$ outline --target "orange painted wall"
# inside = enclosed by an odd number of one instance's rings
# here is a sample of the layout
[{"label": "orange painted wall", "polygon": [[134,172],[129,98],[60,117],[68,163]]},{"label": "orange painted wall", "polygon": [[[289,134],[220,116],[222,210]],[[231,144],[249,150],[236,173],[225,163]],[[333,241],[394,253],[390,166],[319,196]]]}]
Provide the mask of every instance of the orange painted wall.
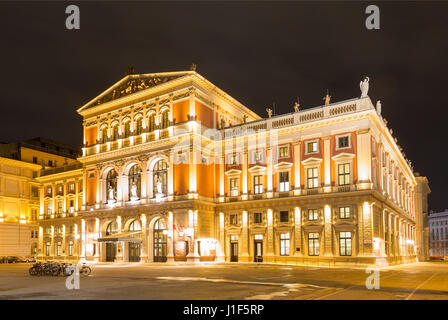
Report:
[{"label": "orange painted wall", "polygon": [[189,185],[189,165],[184,163],[174,164],[174,191],[175,195],[180,195],[187,194],[187,192]]},{"label": "orange painted wall", "polygon": [[213,110],[209,108],[203,104],[198,101],[195,101],[195,111],[197,116],[197,120],[201,122],[202,124],[203,125],[209,128],[214,128],[213,123]]},{"label": "orange painted wall", "polygon": [[96,144],[98,130],[98,126],[94,126],[92,127],[86,128],[86,140],[87,146],[94,145]]},{"label": "orange painted wall", "polygon": [[183,101],[179,102],[173,104],[173,118],[174,124],[175,124],[188,121],[188,116],[190,108],[190,103],[188,99]]},{"label": "orange painted wall", "polygon": [[214,195],[214,188],[215,184],[214,177],[214,164],[198,164],[197,167],[197,183],[198,193],[201,195],[208,197],[213,197]]}]

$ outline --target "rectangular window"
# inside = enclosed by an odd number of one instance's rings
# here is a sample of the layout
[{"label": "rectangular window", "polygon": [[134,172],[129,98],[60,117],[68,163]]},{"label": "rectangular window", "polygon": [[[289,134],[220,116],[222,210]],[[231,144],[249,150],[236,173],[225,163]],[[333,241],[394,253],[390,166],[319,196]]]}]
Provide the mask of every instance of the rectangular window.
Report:
[{"label": "rectangular window", "polygon": [[258,150],[254,152],[254,159],[255,161],[253,162],[261,162],[262,160],[262,151]]},{"label": "rectangular window", "polygon": [[31,209],[31,219],[32,221],[36,221],[37,219],[37,209]]},{"label": "rectangular window", "polygon": [[74,200],[70,200],[69,204],[70,202],[69,209],[70,213],[74,213]]},{"label": "rectangular window", "polygon": [[31,189],[31,196],[33,197],[37,197],[39,196],[38,187],[36,186],[32,186]]},{"label": "rectangular window", "polygon": [[50,186],[49,185],[46,189],[46,196],[52,197],[50,196],[52,196],[52,187]]},{"label": "rectangular window", "polygon": [[57,245],[57,256],[61,256],[61,242],[58,242]]},{"label": "rectangular window", "polygon": [[339,218],[342,219],[349,219],[350,217],[350,207],[340,207],[339,210]]},{"label": "rectangular window", "polygon": [[34,164],[37,164],[38,162],[38,161],[37,157],[34,156],[32,161],[33,161]]},{"label": "rectangular window", "polygon": [[259,224],[262,223],[262,213],[254,213],[254,222],[255,224]]},{"label": "rectangular window", "polygon": [[237,225],[238,223],[238,216],[236,214],[232,214],[231,216],[230,214],[230,224],[233,225]]},{"label": "rectangular window", "polygon": [[288,256],[290,252],[290,237],[289,233],[281,233],[280,236],[280,255],[283,256]]},{"label": "rectangular window", "polygon": [[344,136],[342,137],[338,137],[338,149],[343,148],[348,148],[349,146],[349,136]]},{"label": "rectangular window", "polygon": [[280,211],[279,216],[280,214],[280,222],[289,222],[289,212],[287,211]]},{"label": "rectangular window", "polygon": [[238,185],[238,180],[237,178],[233,178],[231,179],[230,180],[230,195],[233,196],[238,196],[239,192]]},{"label": "rectangular window", "polygon": [[279,147],[279,158],[285,158],[289,157],[289,146],[283,146]]},{"label": "rectangular window", "polygon": [[61,184],[57,186],[57,192],[58,194],[62,194],[63,192],[63,187]]},{"label": "rectangular window", "polygon": [[57,213],[60,214],[62,213],[63,209],[63,203],[62,201],[58,201],[58,206]]},{"label": "rectangular window", "polygon": [[34,231],[35,230],[31,231],[31,238],[34,238]]},{"label": "rectangular window", "polygon": [[308,236],[308,255],[311,256],[319,256],[319,234],[317,233],[309,233]]},{"label": "rectangular window", "polygon": [[318,188],[318,168],[308,168],[307,171],[307,188],[310,189],[314,188]]},{"label": "rectangular window", "polygon": [[318,210],[316,209],[308,209],[308,220],[311,221],[317,221],[319,217]]},{"label": "rectangular window", "polygon": [[318,146],[317,141],[311,141],[313,142],[308,142],[306,146],[307,146],[307,153],[317,153],[318,151]]},{"label": "rectangular window", "polygon": [[46,256],[50,256],[50,250],[51,244],[50,242],[46,242],[45,252]]},{"label": "rectangular window", "polygon": [[73,241],[69,241],[68,252],[68,254],[69,256],[73,256]]},{"label": "rectangular window", "polygon": [[48,166],[51,167],[53,166],[53,164],[52,160],[48,160]]},{"label": "rectangular window", "polygon": [[281,192],[285,192],[289,191],[289,172],[280,172],[279,175],[279,191]]},{"label": "rectangular window", "polygon": [[255,194],[259,194],[263,193],[263,176],[261,175],[256,175],[258,176],[254,176],[254,192]]},{"label": "rectangular window", "polygon": [[69,186],[69,192],[74,193],[75,191],[75,183],[70,183]]},{"label": "rectangular window", "polygon": [[351,256],[352,254],[352,243],[351,232],[340,232],[339,234],[340,256]]},{"label": "rectangular window", "polygon": [[349,163],[345,163],[343,164],[339,164],[338,167],[338,181],[340,186],[345,185],[349,185],[350,183],[350,165]]},{"label": "rectangular window", "polygon": [[236,154],[232,154],[231,156],[230,154],[229,164],[232,165],[237,165],[237,156]]},{"label": "rectangular window", "polygon": [[51,215],[52,211],[51,202],[47,202],[46,211],[46,215],[49,216]]}]

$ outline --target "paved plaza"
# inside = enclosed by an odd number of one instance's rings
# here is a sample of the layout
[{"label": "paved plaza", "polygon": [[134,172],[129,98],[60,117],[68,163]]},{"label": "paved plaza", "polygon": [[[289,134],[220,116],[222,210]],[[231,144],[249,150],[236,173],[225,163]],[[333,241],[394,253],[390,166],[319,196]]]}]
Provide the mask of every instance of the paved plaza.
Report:
[{"label": "paved plaza", "polygon": [[54,277],[49,276],[33,277],[28,275],[29,264],[0,264],[0,299],[201,299],[263,299],[331,300],[372,299],[401,300],[428,299],[448,299],[448,263],[440,262],[428,262],[382,268],[379,272],[379,289],[366,289],[366,280],[369,275],[364,268],[323,268],[281,265],[233,264],[187,265],[133,264],[92,264],[91,276],[81,277],[79,290],[67,290],[64,276]]}]

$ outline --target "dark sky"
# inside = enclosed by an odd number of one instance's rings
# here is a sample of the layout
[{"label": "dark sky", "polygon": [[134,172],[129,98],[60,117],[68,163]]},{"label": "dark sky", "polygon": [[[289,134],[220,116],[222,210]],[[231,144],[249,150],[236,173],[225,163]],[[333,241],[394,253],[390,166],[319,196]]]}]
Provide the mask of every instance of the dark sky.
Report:
[{"label": "dark sky", "polygon": [[[366,2],[185,2],[80,2],[0,2],[0,13],[1,109],[0,141],[17,141],[37,136],[42,136],[78,146],[82,143],[81,118],[75,110],[124,76],[128,65],[133,65],[139,73],[187,70],[192,62],[196,63],[198,72],[222,89],[264,117],[266,107],[276,102],[276,114],[291,112],[293,102],[298,95],[303,108],[321,105],[324,94],[328,88],[334,102],[359,96],[359,81],[367,74],[370,78],[370,96],[373,102],[381,98],[383,113],[408,158],[413,162],[415,170],[429,177],[431,190],[430,208],[434,210],[448,208],[446,198],[448,191],[446,162],[447,156],[446,142],[447,112],[446,94],[448,2],[374,2],[380,7],[382,29],[370,31],[365,28]],[[78,4],[81,11],[81,30],[65,29],[65,7],[70,4]]]}]

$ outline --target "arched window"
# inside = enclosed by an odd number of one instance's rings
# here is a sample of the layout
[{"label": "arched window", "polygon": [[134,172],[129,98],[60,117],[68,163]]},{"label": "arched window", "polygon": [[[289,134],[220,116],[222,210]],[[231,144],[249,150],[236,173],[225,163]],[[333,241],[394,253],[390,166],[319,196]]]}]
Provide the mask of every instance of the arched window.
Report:
[{"label": "arched window", "polygon": [[153,168],[153,193],[156,198],[157,194],[161,194],[166,195],[167,193],[167,183],[168,177],[167,170],[168,166],[166,161],[164,160],[161,160],[157,161]]},{"label": "arched window", "polygon": [[129,137],[131,134],[131,123],[132,122],[128,121],[124,123],[124,134],[125,138]]},{"label": "arched window", "polygon": [[129,194],[129,199],[133,200],[137,200],[134,198],[140,198],[141,186],[141,173],[142,171],[139,165],[135,164],[130,168],[129,173],[128,179],[129,181],[129,188],[128,186]]},{"label": "arched window", "polygon": [[166,226],[165,221],[161,218],[157,220],[154,225],[154,230],[156,231],[161,230],[165,230],[166,228]]},{"label": "arched window", "polygon": [[109,200],[113,200],[116,198],[117,186],[117,176],[118,176],[117,172],[113,169],[109,171],[106,178],[106,185],[107,199]]},{"label": "arched window", "polygon": [[118,125],[119,124],[115,124],[112,128],[112,140],[117,140],[119,138]]},{"label": "arched window", "polygon": [[112,235],[118,233],[118,226],[117,222],[113,221],[109,223],[106,229],[106,235]]},{"label": "arched window", "polygon": [[150,133],[151,132],[155,130],[155,115],[153,112],[149,117],[149,123],[148,127]]},{"label": "arched window", "polygon": [[143,118],[141,117],[137,119],[136,122],[135,127],[136,125],[136,134],[138,135],[142,133],[143,131]]},{"label": "arched window", "polygon": [[133,220],[129,226],[129,231],[141,231],[141,225],[139,221],[137,220]]},{"label": "arched window", "polygon": [[162,114],[162,129],[167,128],[168,128],[169,125],[168,110],[165,110]]},{"label": "arched window", "polygon": [[107,132],[107,127],[104,127],[101,131],[101,143],[103,143],[107,142],[107,137],[108,139]]}]

